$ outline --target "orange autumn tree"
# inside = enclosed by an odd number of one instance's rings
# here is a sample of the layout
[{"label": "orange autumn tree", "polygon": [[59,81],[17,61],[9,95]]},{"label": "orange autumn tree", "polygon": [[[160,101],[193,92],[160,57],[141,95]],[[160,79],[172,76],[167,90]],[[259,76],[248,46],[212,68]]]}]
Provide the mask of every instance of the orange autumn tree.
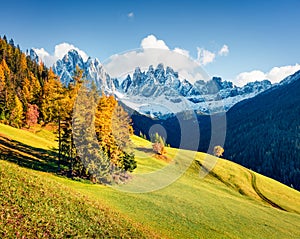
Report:
[{"label": "orange autumn tree", "polygon": [[95,129],[97,137],[100,147],[107,155],[110,159],[112,164],[116,166],[121,169],[128,171],[133,171],[136,167],[136,162],[134,159],[134,154],[132,150],[130,150],[132,143],[130,137],[133,133],[133,131],[130,118],[123,108],[119,105],[116,99],[112,96],[106,96],[103,92],[97,106],[95,114]]}]

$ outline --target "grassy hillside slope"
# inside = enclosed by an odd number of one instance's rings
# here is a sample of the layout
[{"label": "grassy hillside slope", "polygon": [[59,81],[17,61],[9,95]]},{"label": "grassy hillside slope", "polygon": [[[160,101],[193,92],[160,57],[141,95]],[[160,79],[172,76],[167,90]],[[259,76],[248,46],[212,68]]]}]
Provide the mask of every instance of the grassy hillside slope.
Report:
[{"label": "grassy hillside slope", "polygon": [[[283,210],[275,208],[259,196],[252,184],[251,171],[241,166],[223,159],[219,159],[212,172],[203,179],[199,179],[199,171],[204,159],[211,160],[215,158],[203,153],[197,153],[196,158],[186,172],[175,182],[160,190],[148,193],[125,193],[109,187],[74,181],[50,173],[31,170],[0,160],[0,212],[0,237],[20,235],[39,237],[55,237],[59,238],[68,236],[82,238],[124,237],[133,238],[256,238],[300,238],[300,193],[273,180],[255,173],[256,179],[256,185],[264,196],[282,208]],[[20,155],[24,149],[31,149],[26,152],[30,162],[22,166],[29,167],[39,159],[46,165],[49,159],[35,152],[40,149],[47,150],[56,145],[51,138],[34,134],[0,125],[0,146],[1,158],[5,153],[5,159],[18,163],[13,157]],[[154,157],[150,149],[151,145],[146,141],[137,137],[132,137],[136,145],[136,156],[138,163],[138,167],[135,173],[148,173],[163,167],[168,163]],[[9,144],[20,142],[22,147],[16,145],[14,154],[8,155],[2,142]],[[172,158],[179,150],[167,147],[167,157]],[[193,152],[187,151],[179,151],[183,159],[193,157]]]},{"label": "grassy hillside slope", "polygon": [[85,195],[77,192],[74,188],[70,187],[58,182],[56,178],[51,175],[19,167],[17,165],[0,160],[0,238],[145,238],[149,233],[147,230],[137,223],[130,221],[109,207],[105,206]]}]

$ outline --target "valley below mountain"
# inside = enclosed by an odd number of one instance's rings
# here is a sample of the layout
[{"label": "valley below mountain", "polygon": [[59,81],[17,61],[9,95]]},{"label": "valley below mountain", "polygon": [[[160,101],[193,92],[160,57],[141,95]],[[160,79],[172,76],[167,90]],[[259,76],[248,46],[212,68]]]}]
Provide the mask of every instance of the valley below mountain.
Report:
[{"label": "valley below mountain", "polygon": [[[151,126],[162,125],[166,134],[166,142],[172,146],[212,153],[212,135],[215,134],[213,143],[224,145],[225,151],[225,157],[282,182],[297,189],[300,188],[300,168],[298,140],[300,134],[298,124],[295,120],[299,114],[299,72],[282,80],[280,83],[272,85],[268,80],[248,83],[242,87],[238,87],[229,81],[224,81],[219,77],[213,77],[208,81],[198,80],[192,84],[186,79],[181,79],[178,73],[170,67],[159,64],[156,68],[152,65],[144,72],[138,67],[122,79],[111,78],[101,63],[96,59],[89,58],[85,63],[77,51],[71,50],[62,59],[57,61],[53,68],[55,73],[59,75],[62,83],[66,85],[72,82],[76,66],[83,70],[83,76],[87,81],[96,85],[98,89],[108,94],[113,94],[129,113],[133,121],[133,127],[137,135],[141,134],[150,139]],[[200,138],[197,131],[193,130],[195,126],[195,119],[198,123]],[[212,126],[212,115],[217,123]],[[183,130],[189,133],[183,138]],[[222,140],[224,134],[226,134],[226,140]],[[37,60],[38,56],[32,58]],[[284,92],[295,92],[290,94]]]}]

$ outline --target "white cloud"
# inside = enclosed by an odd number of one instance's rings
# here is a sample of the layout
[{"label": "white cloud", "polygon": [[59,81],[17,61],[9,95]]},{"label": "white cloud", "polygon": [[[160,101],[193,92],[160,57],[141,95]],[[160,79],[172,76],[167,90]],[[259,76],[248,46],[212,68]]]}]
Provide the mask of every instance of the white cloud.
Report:
[{"label": "white cloud", "polygon": [[261,81],[265,79],[266,79],[266,74],[264,72],[257,70],[252,70],[254,71],[240,73],[235,79],[233,82],[234,84],[238,86],[242,86],[249,82],[257,81]]},{"label": "white cloud", "polygon": [[37,54],[41,60],[45,63],[45,65],[49,67],[53,65],[58,59],[62,59],[67,52],[73,49],[77,51],[80,54],[84,61],[85,61],[88,59],[88,55],[83,51],[71,44],[67,43],[64,42],[55,46],[54,52],[53,55],[52,55],[43,48],[37,49],[39,48],[33,48],[33,49]]},{"label": "white cloud", "polygon": [[221,56],[227,56],[229,52],[229,48],[228,45],[224,44],[220,50],[219,50],[218,54]]},{"label": "white cloud", "polygon": [[185,56],[188,57],[190,56],[189,51],[187,51],[187,50],[175,47],[174,50],[174,52],[176,52]]},{"label": "white cloud", "polygon": [[216,54],[210,51],[203,48],[201,48],[197,47],[197,60],[201,65],[205,65],[209,63],[213,62],[216,56]]},{"label": "white cloud", "polygon": [[128,18],[133,18],[134,17],[134,13],[132,12],[131,12],[127,14]]},{"label": "white cloud", "polygon": [[40,58],[42,58],[42,59],[50,56],[50,54],[43,48],[37,49],[39,48],[33,48],[33,49]]},{"label": "white cloud", "polygon": [[178,48],[170,49],[164,41],[156,38],[154,35],[149,35],[142,40],[140,46],[142,47],[139,49],[130,51],[122,54],[118,54],[114,55],[106,62],[104,62],[104,66],[108,73],[113,77],[123,78],[132,73],[136,67],[140,67],[142,71],[146,71],[151,64],[155,67],[160,63],[163,63],[165,67],[169,66],[179,73],[179,77],[187,79],[191,82],[202,79],[203,80],[208,80],[209,76],[208,75],[199,64],[199,63],[191,58],[188,51],[184,49]]},{"label": "white cloud", "polygon": [[255,70],[253,71],[240,73],[233,81],[234,84],[238,86],[242,86],[248,83],[248,82],[259,81],[266,79],[270,80],[273,83],[278,83],[286,77],[294,73],[299,70],[300,70],[300,65],[298,64],[294,64],[296,65],[292,65],[277,67],[273,67],[270,71],[265,73],[259,70]]},{"label": "white cloud", "polygon": [[203,66],[208,64],[214,62],[216,57],[219,56],[227,56],[229,52],[229,48],[228,45],[224,44],[218,52],[213,52],[203,48],[197,47],[197,60],[199,63],[199,64],[203,65]]},{"label": "white cloud", "polygon": [[300,70],[300,65],[298,64],[294,64],[296,65],[291,65],[279,67],[275,67],[270,70],[267,74],[267,78],[273,83],[277,83],[284,79],[286,77],[294,73],[299,70]]},{"label": "white cloud", "polygon": [[148,48],[144,49],[135,50],[122,54],[117,54],[111,57],[109,61],[103,63],[106,70],[112,77],[123,78],[132,73],[136,67],[140,67],[142,71],[147,70],[150,65],[156,66],[161,63],[165,66],[169,66],[179,73],[179,77],[182,79],[187,79],[191,82],[202,79],[203,80],[208,80],[209,76],[197,62],[188,57],[184,55],[171,50],[161,49]]},{"label": "white cloud", "polygon": [[54,57],[55,55],[58,59],[62,59],[65,54],[69,51],[73,49],[77,51],[80,54],[84,61],[86,61],[88,59],[88,55],[83,51],[71,44],[67,43],[62,43],[55,46],[55,48]]},{"label": "white cloud", "polygon": [[49,67],[52,66],[57,59],[58,58],[54,56],[49,54],[44,48],[39,48],[41,49],[35,48],[33,48],[33,49],[39,57],[41,61],[45,63],[45,65]]},{"label": "white cloud", "polygon": [[148,36],[144,38],[141,42],[141,48],[145,49],[150,48],[156,48],[169,50],[169,48],[165,43],[163,40],[159,40],[153,35],[148,35]]}]

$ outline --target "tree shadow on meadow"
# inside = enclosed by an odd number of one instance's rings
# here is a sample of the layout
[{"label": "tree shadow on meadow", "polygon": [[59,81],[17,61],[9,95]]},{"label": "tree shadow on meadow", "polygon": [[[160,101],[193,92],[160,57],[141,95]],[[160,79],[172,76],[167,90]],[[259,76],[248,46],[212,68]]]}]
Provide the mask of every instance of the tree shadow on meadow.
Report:
[{"label": "tree shadow on meadow", "polygon": [[47,172],[57,172],[58,157],[58,153],[53,149],[46,150],[40,148],[36,148],[2,136],[0,136],[0,159],[12,162],[17,164],[20,166],[36,170]]},{"label": "tree shadow on meadow", "polygon": [[151,148],[137,147],[135,147],[136,150],[141,151],[145,153],[153,154],[153,149]]}]

